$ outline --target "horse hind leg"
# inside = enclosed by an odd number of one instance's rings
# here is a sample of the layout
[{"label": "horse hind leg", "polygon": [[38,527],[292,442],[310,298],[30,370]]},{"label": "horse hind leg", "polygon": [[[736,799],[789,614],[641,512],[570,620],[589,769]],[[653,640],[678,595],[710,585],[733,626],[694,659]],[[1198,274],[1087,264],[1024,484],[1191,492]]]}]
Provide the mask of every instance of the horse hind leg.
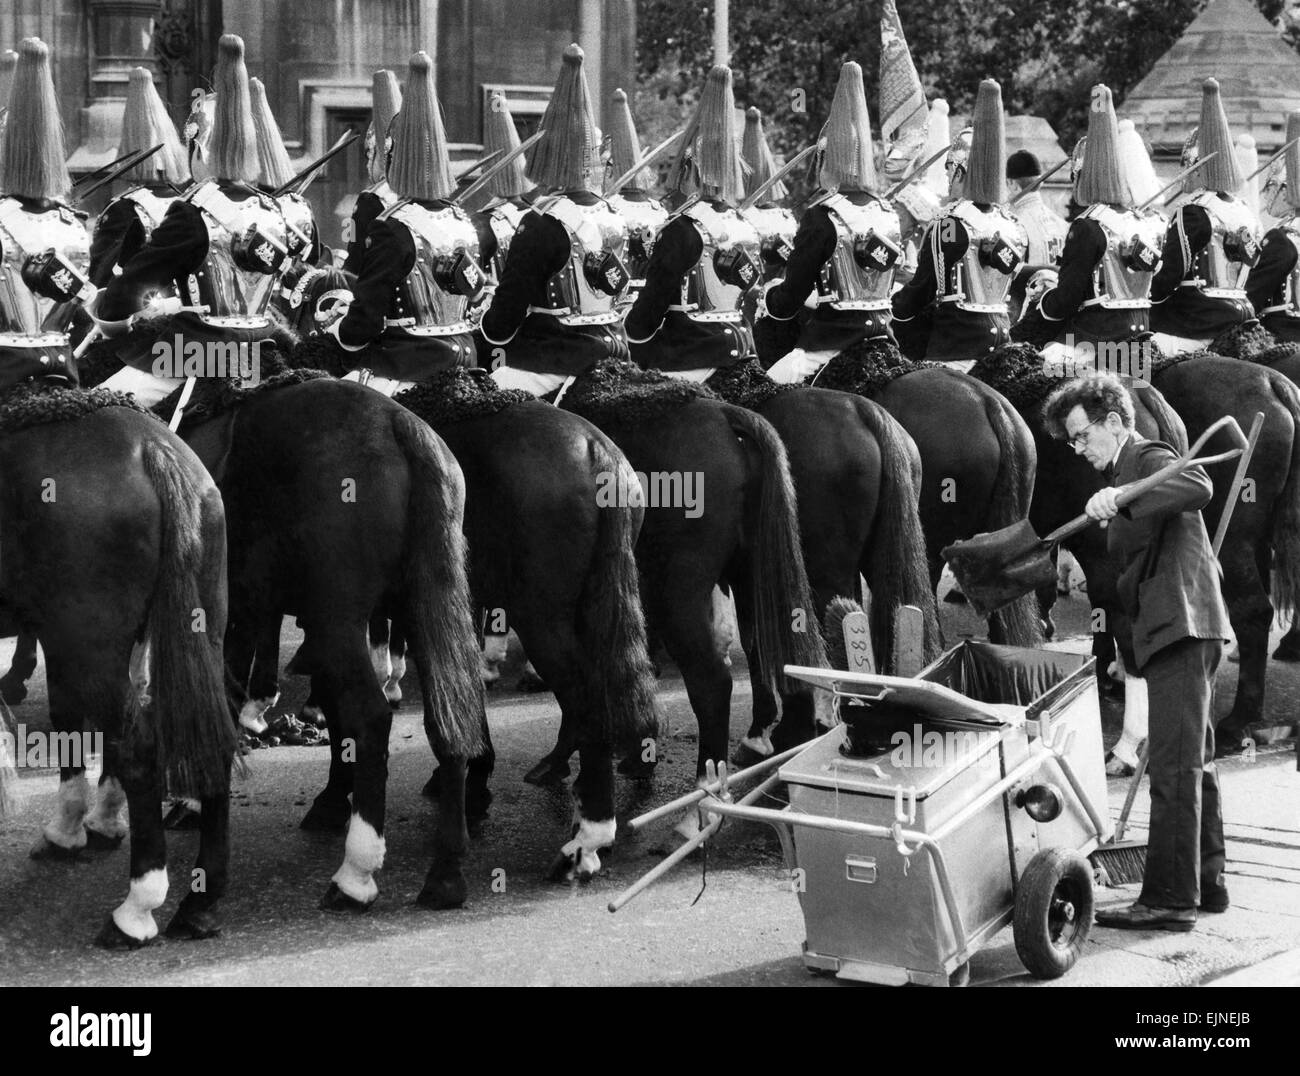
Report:
[{"label": "horse hind leg", "polygon": [[[90,805],[90,793],[84,770],[84,758],[52,759],[60,765],[60,782],[54,811],[30,852],[33,859],[65,859],[75,857],[88,843],[85,821]],[[84,710],[80,696],[66,687],[65,673],[55,655],[49,676],[50,720],[54,734],[48,739],[56,755],[72,746],[82,732]]]},{"label": "horse hind leg", "polygon": [[217,904],[226,892],[228,879],[230,798],[227,794],[202,798],[201,803],[200,844],[197,860],[190,877],[190,888],[167,927],[166,936],[173,939],[198,940],[216,937],[220,934],[221,928]]},{"label": "horse hind leg", "polygon": [[85,821],[88,848],[105,851],[117,849],[128,832],[128,827],[122,813],[126,805],[126,795],[118,775],[121,765],[118,757],[119,745],[115,742],[107,742],[104,747],[102,771],[93,808]]},{"label": "horse hind leg", "polygon": [[329,737],[330,763],[326,786],[316,797],[300,824],[300,828],[309,831],[342,833],[346,830],[351,812],[350,796],[353,788],[353,768],[350,759],[345,758],[343,738],[340,728],[336,699],[313,674],[310,698],[318,700],[326,719]]}]

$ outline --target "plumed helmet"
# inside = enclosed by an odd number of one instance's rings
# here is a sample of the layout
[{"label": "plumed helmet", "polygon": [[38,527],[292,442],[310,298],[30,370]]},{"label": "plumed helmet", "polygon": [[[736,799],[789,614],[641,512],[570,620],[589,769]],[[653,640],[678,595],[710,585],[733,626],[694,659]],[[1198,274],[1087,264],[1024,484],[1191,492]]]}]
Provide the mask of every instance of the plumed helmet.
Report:
[{"label": "plumed helmet", "polygon": [[1119,148],[1118,128],[1111,92],[1103,83],[1092,88],[1086,151],[1075,185],[1075,202],[1080,205],[1104,204],[1127,208],[1135,204],[1122,166]]},{"label": "plumed helmet", "polygon": [[744,198],[744,171],[736,125],[732,75],[730,67],[714,66],[708,75],[698,108],[683,136],[669,179],[669,188],[687,194],[698,192],[705,197],[716,198],[734,205]]},{"label": "plumed helmet", "polygon": [[212,175],[218,179],[255,183],[260,172],[255,128],[252,116],[251,94],[242,37],[226,33],[219,40],[217,65],[213,81],[216,100],[207,164]]},{"label": "plumed helmet", "polygon": [[876,192],[878,187],[869,114],[864,88],[862,67],[851,60],[842,65],[829,116],[821,134],[826,141],[819,182],[826,190],[858,190]]},{"label": "plumed helmet", "polygon": [[175,185],[184,183],[188,175],[184,151],[177,131],[153,81],[152,73],[144,67],[136,67],[130,72],[118,151],[119,157],[162,143],[162,149],[128,172],[124,178],[137,183],[154,183],[160,178]]},{"label": "plumed helmet", "polygon": [[1003,109],[1000,86],[995,80],[985,79],[979,85],[972,123],[973,131],[967,169],[964,197],[979,204],[999,204],[1005,200],[1004,162],[1006,158]]},{"label": "plumed helmet", "polygon": [[[495,93],[490,100],[485,121],[485,132],[484,147],[485,153],[502,152],[508,153],[518,148],[520,140],[517,128],[506,97],[500,93]],[[503,169],[495,174],[487,184],[487,192],[494,198],[516,198],[530,190],[531,186],[525,175],[525,164],[522,156],[518,156]]]},{"label": "plumed helmet", "polygon": [[277,189],[292,179],[295,174],[277,123],[271,111],[264,85],[258,78],[250,78],[250,86],[255,133],[260,168],[258,182],[266,188]]},{"label": "plumed helmet", "polygon": [[561,68],[554,90],[540,124],[545,133],[531,151],[526,172],[528,178],[546,190],[588,190],[599,193],[603,184],[604,169],[600,154],[601,141],[592,110],[591,98],[583,66],[585,53],[577,44],[571,44],[564,51]]},{"label": "plumed helmet", "polygon": [[439,102],[434,88],[432,60],[427,52],[421,51],[411,56],[401,110],[397,114],[390,127],[393,145],[387,172],[388,182],[397,197],[431,201],[446,199],[455,189]]},{"label": "plumed helmet", "polygon": [[[623,175],[642,161],[641,147],[626,92],[617,88],[611,97],[610,166],[613,174],[612,178]],[[624,190],[648,191],[654,182],[648,167],[639,172],[625,184]]]},{"label": "plumed helmet", "polygon": [[[742,145],[742,158],[748,169],[746,195],[769,181],[777,170],[773,155],[764,132],[761,111],[755,107],[750,107],[746,113],[746,122]],[[778,181],[770,187],[762,197],[764,204],[775,204],[784,200],[789,194],[784,181]]]},{"label": "plumed helmet", "polygon": [[10,96],[3,151],[0,155],[0,194],[39,199],[62,199],[68,195],[72,183],[67,168],[62,124],[51,74],[50,53],[45,43],[35,37],[21,41]]},{"label": "plumed helmet", "polygon": [[1232,193],[1241,187],[1243,178],[1238,166],[1232,138],[1223,105],[1218,81],[1210,77],[1203,82],[1200,120],[1197,143],[1198,159],[1206,159],[1213,153],[1217,155],[1189,175],[1186,190],[1191,191],[1202,189]]},{"label": "plumed helmet", "polygon": [[372,120],[366,132],[366,159],[368,175],[372,183],[380,183],[386,178],[388,162],[391,152],[391,139],[390,132],[392,121],[402,106],[401,90],[396,74],[387,68],[374,72],[372,79]]}]

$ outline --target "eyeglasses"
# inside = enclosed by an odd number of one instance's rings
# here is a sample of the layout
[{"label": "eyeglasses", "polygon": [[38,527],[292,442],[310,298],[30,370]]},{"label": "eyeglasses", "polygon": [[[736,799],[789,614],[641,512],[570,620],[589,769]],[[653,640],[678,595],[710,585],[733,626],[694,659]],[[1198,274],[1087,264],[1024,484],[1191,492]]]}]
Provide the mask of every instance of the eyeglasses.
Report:
[{"label": "eyeglasses", "polygon": [[1100,424],[1106,420],[1094,420],[1090,422],[1084,427],[1073,435],[1069,437],[1068,442],[1073,448],[1077,450],[1083,448],[1087,442],[1088,432],[1092,427]]}]

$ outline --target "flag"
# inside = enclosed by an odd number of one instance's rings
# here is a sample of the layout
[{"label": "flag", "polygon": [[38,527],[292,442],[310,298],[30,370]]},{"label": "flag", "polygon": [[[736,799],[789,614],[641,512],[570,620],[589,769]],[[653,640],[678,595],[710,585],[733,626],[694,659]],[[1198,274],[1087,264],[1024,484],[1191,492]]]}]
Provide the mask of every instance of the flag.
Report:
[{"label": "flag", "polygon": [[887,178],[894,180],[902,177],[923,151],[926,140],[928,114],[925,95],[904,36],[895,0],[885,0],[881,22],[880,115],[882,139],[887,147],[885,170]]}]

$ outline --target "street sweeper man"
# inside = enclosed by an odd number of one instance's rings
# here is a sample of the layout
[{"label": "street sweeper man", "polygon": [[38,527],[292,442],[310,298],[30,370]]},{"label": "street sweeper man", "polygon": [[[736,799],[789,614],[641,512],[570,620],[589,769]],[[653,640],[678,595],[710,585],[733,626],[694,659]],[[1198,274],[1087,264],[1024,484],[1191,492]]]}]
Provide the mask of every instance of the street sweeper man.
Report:
[{"label": "street sweeper man", "polygon": [[1211,710],[1213,682],[1229,632],[1218,567],[1200,512],[1214,493],[1209,477],[1201,467],[1190,467],[1118,509],[1115,501],[1121,490],[1178,459],[1178,453],[1165,443],[1144,438],[1134,429],[1134,406],[1125,385],[1110,375],[1071,380],[1049,396],[1043,414],[1051,435],[1066,441],[1111,483],[1089,498],[1084,512],[1107,527],[1107,549],[1119,569],[1118,588],[1122,614],[1111,627],[1127,669],[1146,679],[1149,702],[1149,760],[1151,815],[1148,852],[1141,893],[1132,906],[1098,912],[1097,923],[1118,929],[1193,930],[1198,912],[1221,912],[1229,905],[1224,879],[1225,852]]}]

